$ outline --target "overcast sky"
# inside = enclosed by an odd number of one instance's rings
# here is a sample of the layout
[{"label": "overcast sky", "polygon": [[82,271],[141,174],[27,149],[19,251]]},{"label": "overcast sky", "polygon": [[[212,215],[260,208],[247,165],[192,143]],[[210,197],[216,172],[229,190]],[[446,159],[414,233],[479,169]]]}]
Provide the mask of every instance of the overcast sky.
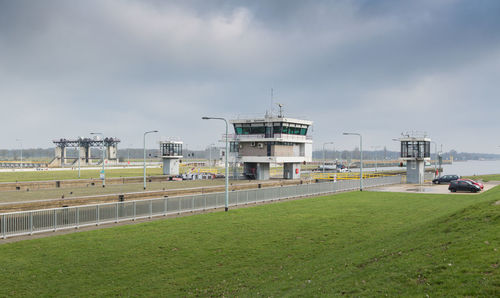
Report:
[{"label": "overcast sky", "polygon": [[285,115],[313,120],[314,148],[321,148],[324,141],[334,141],[337,149],[352,149],[359,141],[354,137],[342,136],[342,131],[362,132],[365,150],[377,145],[398,151],[398,144],[390,140],[409,130],[424,131],[447,151],[500,153],[500,1],[458,1],[452,0],[380,1],[135,1],[131,0],[39,1],[0,0],[0,93],[2,134],[0,148],[19,148],[21,138],[25,147],[52,147],[52,138],[88,136],[93,130],[121,138],[120,147],[141,147],[143,131],[158,129],[160,134],[150,137],[149,146],[154,147],[159,137],[179,137],[192,149],[202,149],[219,139],[224,131],[223,122],[200,120],[203,115],[233,118],[244,115],[261,116],[271,108],[271,88],[274,88],[274,101],[284,104]]}]

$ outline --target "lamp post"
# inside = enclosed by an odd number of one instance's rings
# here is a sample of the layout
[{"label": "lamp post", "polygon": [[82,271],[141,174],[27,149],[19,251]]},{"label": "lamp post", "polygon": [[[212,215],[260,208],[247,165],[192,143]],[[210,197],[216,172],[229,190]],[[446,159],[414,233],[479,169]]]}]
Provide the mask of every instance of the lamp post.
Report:
[{"label": "lamp post", "polygon": [[362,180],[363,182],[363,157],[362,140],[362,135],[359,133],[348,133],[344,132],[343,135],[355,135],[359,136],[360,140],[360,191],[362,191],[363,185]]},{"label": "lamp post", "polygon": [[103,133],[98,132],[89,133],[92,135],[101,135],[102,141],[101,150],[102,148],[102,179],[103,183],[102,186],[105,187],[105,158],[104,141],[104,137]]},{"label": "lamp post", "polygon": [[437,161],[438,157],[437,148],[437,143],[434,141],[432,141],[430,142],[434,144],[435,152],[435,158],[434,165],[435,167],[434,174],[436,178],[437,166]]},{"label": "lamp post", "polygon": [[378,170],[378,163],[377,154],[376,150],[381,147],[379,146],[371,146],[371,148],[375,150],[375,172],[379,171]]},{"label": "lamp post", "polygon": [[225,154],[225,210],[227,213],[228,209],[228,205],[229,201],[228,196],[228,155],[229,152],[228,147],[228,123],[226,119],[225,118],[215,117],[207,117],[205,116],[201,118],[204,120],[220,120],[225,122],[226,133],[225,134],[225,145],[226,149]]},{"label": "lamp post", "polygon": [[20,139],[17,139],[15,140],[20,142],[21,151],[20,154],[20,159],[21,161],[20,166],[22,169],[23,165],[23,146],[22,141],[24,140]]},{"label": "lamp post", "polygon": [[323,174],[325,171],[325,165],[326,161],[325,152],[325,145],[330,144],[334,144],[334,142],[326,142],[324,143],[323,144]]},{"label": "lamp post", "polygon": [[81,176],[81,168],[80,164],[81,154],[81,137],[78,137],[78,177],[80,180]]},{"label": "lamp post", "polygon": [[212,152],[213,146],[214,146],[216,145],[212,143],[212,144],[209,145],[209,166],[211,169],[212,165]]},{"label": "lamp post", "polygon": [[144,133],[143,138],[143,150],[144,155],[143,166],[143,189],[146,190],[146,135],[151,133],[155,133],[159,132],[156,130],[152,130],[154,131],[148,131]]}]

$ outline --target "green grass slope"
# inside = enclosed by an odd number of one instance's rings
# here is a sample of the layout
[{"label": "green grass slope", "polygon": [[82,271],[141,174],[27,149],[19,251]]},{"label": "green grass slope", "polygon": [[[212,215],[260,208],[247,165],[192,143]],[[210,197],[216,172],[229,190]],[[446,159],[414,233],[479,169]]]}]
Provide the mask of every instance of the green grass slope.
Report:
[{"label": "green grass slope", "polygon": [[0,296],[114,296],[118,295],[149,296],[299,296],[339,295],[360,296],[498,296],[500,292],[500,205],[492,204],[500,199],[500,187],[479,195],[440,195],[362,192],[355,192],[246,208],[216,213],[164,220],[0,245]]}]

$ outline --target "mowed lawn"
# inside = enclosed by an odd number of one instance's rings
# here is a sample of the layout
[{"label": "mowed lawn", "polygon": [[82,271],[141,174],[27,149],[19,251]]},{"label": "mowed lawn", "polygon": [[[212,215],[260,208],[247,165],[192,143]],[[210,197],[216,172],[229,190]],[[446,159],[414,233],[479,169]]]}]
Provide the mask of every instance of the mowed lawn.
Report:
[{"label": "mowed lawn", "polygon": [[500,187],[479,195],[437,195],[367,192],[354,192],[257,206],[215,213],[169,219],[0,245],[0,296],[285,296],[311,296],[330,295],[367,296],[498,296],[500,292],[500,205],[493,204],[500,199]]},{"label": "mowed lawn", "polygon": [[[78,179],[78,168],[58,171],[43,171],[11,172],[0,172],[0,182],[34,181],[63,180]],[[107,178],[134,177],[141,177],[143,174],[143,169],[141,168],[120,169],[106,168],[105,172]],[[81,169],[81,179],[99,179],[101,169]],[[162,175],[163,173],[161,168],[147,168],[147,175]]]}]

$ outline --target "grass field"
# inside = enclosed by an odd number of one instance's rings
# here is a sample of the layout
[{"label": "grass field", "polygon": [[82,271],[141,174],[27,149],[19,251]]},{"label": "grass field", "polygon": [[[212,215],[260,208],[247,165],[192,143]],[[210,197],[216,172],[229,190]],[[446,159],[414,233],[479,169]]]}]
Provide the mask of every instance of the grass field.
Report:
[{"label": "grass field", "polygon": [[[30,181],[64,180],[73,179],[78,179],[78,169],[73,170],[69,169],[68,170],[56,171],[44,171],[22,172],[0,172],[0,182]],[[125,177],[135,177],[143,175],[143,168],[119,169],[115,169],[109,168],[105,170],[106,178]],[[81,169],[81,179],[89,179],[91,178],[98,179],[100,174],[100,170],[87,170]],[[162,168],[149,168],[147,171],[147,175],[162,175]]]},{"label": "grass field", "polygon": [[[97,185],[84,187],[57,188],[23,191],[6,191],[0,192],[0,203],[12,202],[31,201],[54,199],[60,198],[63,196],[67,198],[97,195],[112,194],[117,194],[135,192],[143,192],[143,183],[115,184],[107,184],[104,189],[100,183],[95,184]],[[179,189],[201,187],[208,187],[220,185],[225,185],[225,179],[216,179],[214,180],[192,180],[178,181],[148,182],[147,185],[147,191],[161,190],[166,189]],[[230,184],[242,184],[249,183],[249,180],[230,180]]]},{"label": "grass field", "polygon": [[0,277],[2,281],[0,296],[315,296],[338,295],[361,296],[498,296],[500,292],[500,205],[492,204],[500,199],[500,187],[478,195],[438,195],[370,192],[353,192],[324,197],[298,200],[219,212],[44,238],[0,245]]}]

